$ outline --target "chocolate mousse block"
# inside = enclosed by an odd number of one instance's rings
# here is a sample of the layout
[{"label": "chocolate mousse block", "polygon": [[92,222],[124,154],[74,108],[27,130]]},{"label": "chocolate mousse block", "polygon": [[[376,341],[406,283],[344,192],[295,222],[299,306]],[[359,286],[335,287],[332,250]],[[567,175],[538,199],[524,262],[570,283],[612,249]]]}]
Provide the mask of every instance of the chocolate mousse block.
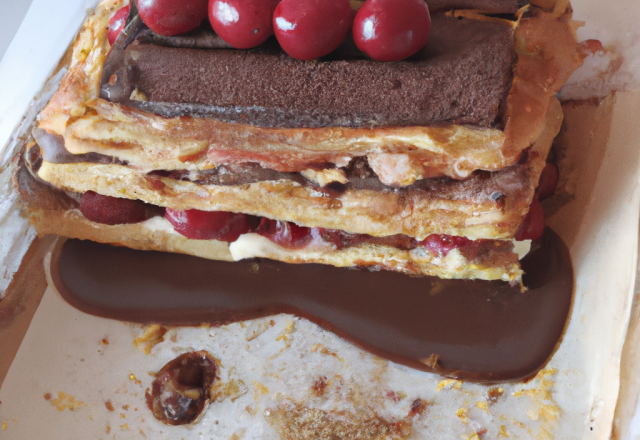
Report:
[{"label": "chocolate mousse block", "polygon": [[428,45],[410,59],[399,62],[373,62],[351,51],[342,59],[331,58],[302,62],[286,55],[273,39],[254,50],[206,49],[184,48],[179,45],[202,47],[215,41],[212,31],[201,30],[195,34],[201,43],[184,37],[154,38],[144,28],[134,42],[125,48],[112,50],[103,79],[103,98],[169,117],[189,115],[275,128],[426,126],[457,124],[479,127],[502,127],[501,104],[507,93],[516,59],[513,27],[506,21],[483,21],[436,15],[432,21],[432,33]]}]

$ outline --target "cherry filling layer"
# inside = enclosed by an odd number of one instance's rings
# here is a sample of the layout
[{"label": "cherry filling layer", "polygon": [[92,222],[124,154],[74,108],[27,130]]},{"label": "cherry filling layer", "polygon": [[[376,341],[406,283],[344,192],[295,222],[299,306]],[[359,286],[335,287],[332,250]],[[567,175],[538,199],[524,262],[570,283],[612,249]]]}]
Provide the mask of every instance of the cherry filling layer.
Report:
[{"label": "cherry filling layer", "polygon": [[311,228],[298,225],[292,222],[273,220],[265,218],[261,218],[255,227],[257,217],[240,214],[221,212],[208,212],[192,210],[182,212],[167,209],[164,216],[173,224],[176,231],[189,238],[202,239],[214,239],[230,242],[235,242],[242,233],[255,233],[268,239],[274,243],[287,249],[303,249],[314,243],[328,244],[339,250],[366,243],[384,245],[404,250],[410,250],[421,247],[438,257],[444,257],[454,248],[473,246],[475,242],[467,238],[437,234],[430,235],[425,239],[420,241],[408,236],[400,234],[386,237],[376,237],[364,234],[352,234],[341,230],[321,228]]},{"label": "cherry filling layer", "polygon": [[[384,237],[376,237],[364,234],[354,234],[341,230],[300,226],[292,222],[274,220],[239,213],[192,210],[180,211],[166,208],[163,215],[172,225],[175,231],[188,238],[200,240],[218,240],[233,243],[243,234],[256,233],[285,248],[294,250],[306,248],[313,243],[331,245],[338,250],[366,243],[389,246],[404,250],[411,250],[421,247],[437,257],[444,257],[454,248],[471,247],[486,240],[473,241],[466,238],[439,234],[433,234],[421,241],[402,234]],[[91,191],[83,194],[80,204],[80,210],[86,218],[94,222],[110,225],[137,223],[153,216],[144,214],[150,211],[144,202],[105,196]]]}]

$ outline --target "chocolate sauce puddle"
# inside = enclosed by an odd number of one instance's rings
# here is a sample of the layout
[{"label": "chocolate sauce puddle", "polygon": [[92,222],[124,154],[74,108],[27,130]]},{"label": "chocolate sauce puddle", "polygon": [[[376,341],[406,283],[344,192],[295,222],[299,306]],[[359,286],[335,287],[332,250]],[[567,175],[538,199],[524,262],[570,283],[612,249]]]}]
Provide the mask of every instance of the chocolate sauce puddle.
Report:
[{"label": "chocolate sauce puddle", "polygon": [[[308,319],[377,355],[417,369],[483,382],[517,380],[533,376],[549,359],[563,333],[572,302],[574,279],[568,250],[556,234],[547,228],[540,247],[522,261],[526,274],[524,280],[529,289],[525,294],[503,282],[414,278],[390,272],[374,272],[343,269],[317,265],[289,265],[272,261],[218,262],[177,254],[139,251],[85,241],[69,240],[58,247],[52,260],[52,278],[65,300],[80,310],[97,316],[126,321],[172,325],[222,324],[280,313],[291,313]],[[432,355],[438,356],[437,364],[425,363]]]}]

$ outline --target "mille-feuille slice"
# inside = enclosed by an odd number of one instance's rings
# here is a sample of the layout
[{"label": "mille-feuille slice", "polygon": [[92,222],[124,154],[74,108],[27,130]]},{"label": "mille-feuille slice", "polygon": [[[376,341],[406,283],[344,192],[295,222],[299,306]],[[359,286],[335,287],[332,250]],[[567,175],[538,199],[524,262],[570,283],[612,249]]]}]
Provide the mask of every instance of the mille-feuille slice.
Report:
[{"label": "mille-feuille slice", "polygon": [[[352,234],[386,237],[399,234],[421,241],[435,233],[479,239],[511,239],[525,216],[549,148],[561,122],[561,112],[553,94],[579,62],[570,10],[557,13],[533,7],[515,22],[484,17],[468,11],[434,17],[434,23],[444,29],[470,23],[470,28],[498,28],[487,35],[509,35],[519,58],[514,70],[511,64],[498,99],[493,120],[485,118],[486,128],[436,122],[431,126],[358,127],[352,120],[349,127],[275,128],[221,121],[211,115],[166,117],[98,98],[108,49],[103,25],[118,2],[104,2],[88,21],[77,42],[69,72],[41,118],[40,144],[61,142],[71,153],[111,158],[108,165],[97,162],[56,163],[44,147],[44,162],[38,169],[38,177],[76,195],[91,190],[105,195],[141,200],[154,205],[180,210],[194,209],[240,212],[316,228],[329,228]],[[443,254],[415,260],[416,249],[401,249],[370,241],[359,246],[388,246],[390,253],[353,254],[355,248],[284,251],[263,246],[252,254],[246,246],[230,245],[235,257],[262,256],[294,262],[322,262],[344,266],[379,266],[412,273],[454,277],[517,279],[519,275],[515,254],[501,242],[494,243],[508,258],[486,258],[479,266],[477,256],[439,267]],[[166,102],[155,103],[135,83],[127,102],[151,109],[170,108]],[[254,173],[248,182],[239,180],[256,163],[272,173]],[[367,172],[364,177],[346,166],[364,158]],[[141,32],[135,21],[121,40],[135,40]],[[209,55],[229,57],[230,51],[208,51]],[[107,76],[114,87],[119,82],[116,73]],[[195,114],[212,105],[205,103],[196,108]],[[42,232],[54,232],[56,227],[41,228]],[[490,267],[497,268],[490,276],[485,273]],[[449,55],[440,53],[445,65]],[[434,176],[451,175],[461,180]],[[163,248],[162,243],[144,248]],[[140,59],[135,51],[128,57]],[[456,122],[473,122],[463,117]],[[158,53],[168,53],[161,45]],[[475,169],[498,170],[492,173]]]}]

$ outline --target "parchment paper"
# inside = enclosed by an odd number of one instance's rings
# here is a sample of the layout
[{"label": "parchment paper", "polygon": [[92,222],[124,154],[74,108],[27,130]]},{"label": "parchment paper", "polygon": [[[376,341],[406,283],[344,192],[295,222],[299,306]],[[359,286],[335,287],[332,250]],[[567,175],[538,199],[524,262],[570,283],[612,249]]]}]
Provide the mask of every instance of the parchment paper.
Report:
[{"label": "parchment paper", "polygon": [[[274,327],[248,342],[247,331],[240,323],[220,329],[177,329],[147,355],[136,349],[132,341],[146,330],[140,327],[86,316],[64,303],[55,291],[49,287],[0,391],[0,436],[13,439],[50,438],[139,438],[142,434],[154,438],[277,438],[277,429],[264,413],[286,399],[307,400],[308,384],[319,375],[340,376],[367,401],[377,402],[380,389],[392,389],[407,397],[380,405],[385,416],[394,417],[404,413],[413,399],[419,397],[431,402],[427,415],[414,421],[414,439],[437,435],[441,438],[472,438],[479,426],[489,429],[484,438],[497,438],[503,431],[516,438],[609,439],[620,386],[620,360],[631,310],[637,257],[640,151],[637,146],[640,135],[639,93],[619,93],[596,106],[584,104],[567,109],[568,128],[559,142],[562,198],[547,205],[550,225],[569,243],[577,275],[577,290],[570,323],[562,343],[545,370],[528,384],[502,384],[505,398],[485,410],[487,388],[479,384],[445,383],[440,377],[415,371],[377,359],[303,320],[284,315],[274,318]],[[12,269],[17,267],[33,235],[18,217],[15,198],[8,186],[7,160],[49,94],[46,90],[33,102],[84,19],[85,2],[74,0],[36,0],[0,67],[0,139],[9,139],[2,153],[4,194],[0,202],[0,233],[10,248],[0,248],[0,260],[5,270],[5,287]],[[156,422],[144,407],[142,394],[153,378],[146,373],[156,370],[182,350],[206,348],[223,361],[222,382],[228,384],[234,378],[245,378],[246,392],[234,400],[224,399],[211,409],[196,428],[170,429]],[[639,4],[632,0],[605,7],[596,0],[574,1],[575,18],[590,20],[583,37],[600,37],[607,46],[615,44],[628,61],[617,72],[628,72],[623,82],[611,82],[613,88],[635,86],[635,21]],[[572,85],[591,90],[594,76],[582,71]],[[619,414],[633,414],[633,387],[627,388],[632,395],[619,410]],[[631,415],[621,416],[618,431],[626,436]],[[244,323],[249,328],[262,329],[263,321]],[[328,358],[324,350],[312,350],[317,343],[335,355]],[[323,405],[358,406],[333,400]],[[290,335],[290,345],[283,342],[282,334]],[[110,412],[107,401],[118,408]],[[54,75],[50,89],[60,76]]]}]

